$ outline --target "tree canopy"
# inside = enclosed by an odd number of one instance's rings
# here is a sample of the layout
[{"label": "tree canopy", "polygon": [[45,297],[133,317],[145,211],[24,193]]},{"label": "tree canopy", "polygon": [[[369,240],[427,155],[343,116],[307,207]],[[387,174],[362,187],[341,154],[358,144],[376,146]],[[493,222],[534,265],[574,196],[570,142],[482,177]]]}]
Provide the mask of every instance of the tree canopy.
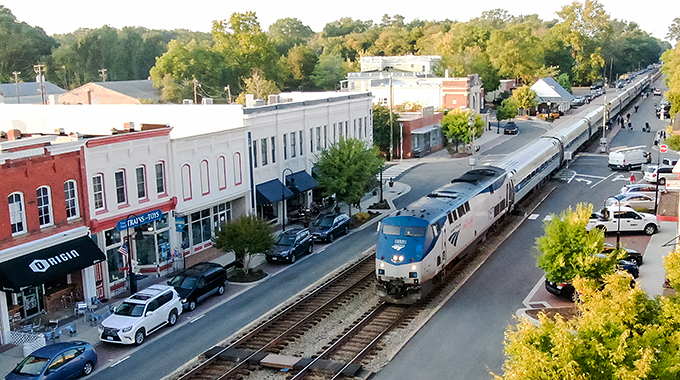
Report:
[{"label": "tree canopy", "polygon": [[[441,129],[447,139],[455,141],[457,150],[458,142],[462,142],[466,144],[472,143],[473,138],[479,138],[484,133],[485,125],[480,115],[476,114],[470,109],[455,109],[450,111],[443,117]],[[471,127],[470,123],[471,118],[473,122]]]},{"label": "tree canopy", "polygon": [[271,226],[268,221],[255,215],[243,215],[238,218],[222,225],[214,239],[215,247],[224,252],[234,252],[237,260],[243,264],[243,271],[247,274],[249,270],[251,260],[253,255],[264,253],[272,249],[275,242]]},{"label": "tree canopy", "polygon": [[376,147],[367,147],[364,141],[357,139],[340,137],[339,142],[333,144],[316,155],[317,180],[324,196],[335,196],[338,201],[344,202],[350,206],[350,214],[352,205],[358,204],[361,199],[374,183],[384,161]]}]

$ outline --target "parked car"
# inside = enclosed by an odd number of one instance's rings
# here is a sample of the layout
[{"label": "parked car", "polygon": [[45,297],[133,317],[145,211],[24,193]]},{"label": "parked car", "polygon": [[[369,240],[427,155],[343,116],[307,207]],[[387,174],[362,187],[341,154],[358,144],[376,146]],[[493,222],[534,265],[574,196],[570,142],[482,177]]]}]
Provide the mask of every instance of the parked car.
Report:
[{"label": "parked car", "polygon": [[603,88],[602,87],[602,82],[594,82],[590,87],[591,90],[595,90]]},{"label": "parked car", "polygon": [[282,232],[276,239],[275,245],[272,251],[266,253],[265,257],[267,261],[272,262],[277,261],[294,263],[298,257],[312,252],[313,248],[313,240],[308,228],[294,228]]},{"label": "parked car", "polygon": [[190,267],[171,278],[167,283],[175,289],[179,295],[183,308],[192,311],[196,308],[196,304],[210,296],[216,294],[220,295],[224,294],[227,281],[227,274],[225,268],[219,264],[210,262],[201,262]]},{"label": "parked car", "polygon": [[[632,184],[626,185],[621,189],[621,194],[636,193],[642,194],[648,196],[652,198],[656,198],[656,190],[657,186],[655,184],[639,183]],[[658,187],[659,194],[666,192],[666,186],[662,185]]]},{"label": "parked car", "polygon": [[660,229],[660,225],[655,215],[651,214],[638,212],[630,207],[623,206],[620,208],[606,209],[605,212],[593,213],[585,229],[589,231],[596,227],[606,232],[611,232],[619,230],[623,232],[628,231],[641,231],[648,235],[652,235]]},{"label": "parked car", "polygon": [[511,122],[507,122],[504,127],[504,134],[518,134],[519,129],[515,122],[509,121]]},{"label": "parked car", "polygon": [[107,342],[123,344],[142,344],[147,336],[166,325],[174,326],[183,309],[180,297],[172,286],[162,285],[153,285],[134,294],[126,299],[116,308],[114,313],[108,317],[100,324],[99,329],[100,340]]},{"label": "parked car", "polygon": [[668,158],[664,158],[663,157],[662,162],[663,165],[674,166],[677,164],[678,160],[679,159]]},{"label": "parked car", "polygon": [[653,95],[656,96],[661,96],[662,94],[662,90],[658,88],[654,88],[653,91]]},{"label": "parked car", "polygon": [[[630,274],[633,278],[637,278],[639,275],[639,268],[634,262],[623,259],[617,261],[617,269],[620,270],[624,271]],[[602,253],[595,256],[603,258],[607,256],[606,255]]]},{"label": "parked car", "polygon": [[45,379],[54,380],[63,380],[76,378],[82,375],[87,375],[91,374],[98,360],[97,354],[93,347],[90,343],[83,341],[70,341],[57,343],[45,346],[33,352],[22,360],[5,378],[7,380],[39,380]]},{"label": "parked car", "polygon": [[668,180],[678,179],[678,175],[672,172],[674,166],[662,165],[661,166],[655,165],[648,165],[644,172],[643,179],[646,181],[654,183],[658,181],[659,185],[665,185]]},{"label": "parked car", "polygon": [[569,299],[573,299],[575,289],[570,281],[565,281],[551,282],[546,279],[544,284],[545,288],[548,292],[557,296]]},{"label": "parked car", "polygon": [[572,103],[573,106],[580,106],[584,104],[585,103],[585,99],[583,97],[579,96],[573,98]]},{"label": "parked car", "polygon": [[349,230],[350,217],[345,214],[334,214],[320,217],[313,223],[312,230],[312,234],[314,241],[324,241],[333,242],[336,237],[342,234],[347,234]]},{"label": "parked car", "polygon": [[[626,248],[621,248],[621,250],[625,251],[625,256],[622,258],[625,260],[634,262],[637,266],[641,266],[643,263],[643,254],[635,250]],[[616,247],[613,245],[605,242],[602,253],[605,254],[610,254],[616,250]]]},{"label": "parked car", "polygon": [[637,210],[642,209],[650,210],[654,209],[656,203],[654,198],[640,193],[629,192],[625,194],[619,194],[615,196],[607,198],[604,203],[604,206],[610,210],[618,208],[620,203],[621,207],[626,206],[630,207]]}]

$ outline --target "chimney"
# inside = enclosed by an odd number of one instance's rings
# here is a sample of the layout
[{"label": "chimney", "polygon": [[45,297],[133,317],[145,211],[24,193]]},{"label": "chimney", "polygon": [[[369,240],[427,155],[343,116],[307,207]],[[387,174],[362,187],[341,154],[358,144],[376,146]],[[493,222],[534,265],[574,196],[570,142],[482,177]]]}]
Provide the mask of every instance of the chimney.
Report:
[{"label": "chimney", "polygon": [[252,107],[254,104],[254,95],[252,94],[246,94],[246,107]]},{"label": "chimney", "polygon": [[12,129],[8,131],[7,130],[6,137],[8,141],[14,141],[20,139],[21,139],[22,134],[20,130],[16,129]]},{"label": "chimney", "polygon": [[92,90],[88,89],[86,91],[85,89],[86,95],[86,103],[87,105],[91,105],[92,103],[91,91]]}]

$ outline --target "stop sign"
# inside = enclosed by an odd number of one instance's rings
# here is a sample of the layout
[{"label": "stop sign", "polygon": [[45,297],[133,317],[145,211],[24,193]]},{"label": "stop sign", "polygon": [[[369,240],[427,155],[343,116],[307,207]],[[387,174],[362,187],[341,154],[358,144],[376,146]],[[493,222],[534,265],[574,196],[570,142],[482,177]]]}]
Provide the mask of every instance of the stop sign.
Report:
[{"label": "stop sign", "polygon": [[668,150],[668,146],[665,144],[661,144],[659,147],[659,151],[662,153],[666,153]]}]

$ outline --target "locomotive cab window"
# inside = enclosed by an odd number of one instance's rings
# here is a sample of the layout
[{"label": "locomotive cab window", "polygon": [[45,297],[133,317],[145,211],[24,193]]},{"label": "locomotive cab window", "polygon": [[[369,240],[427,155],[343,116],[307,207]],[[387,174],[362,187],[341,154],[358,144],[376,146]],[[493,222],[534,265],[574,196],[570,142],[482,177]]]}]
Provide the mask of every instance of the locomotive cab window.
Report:
[{"label": "locomotive cab window", "polygon": [[401,226],[383,224],[382,232],[386,235],[400,235],[401,233]]},{"label": "locomotive cab window", "polygon": [[404,236],[413,237],[424,237],[426,233],[426,227],[412,227],[406,226],[404,230]]}]

